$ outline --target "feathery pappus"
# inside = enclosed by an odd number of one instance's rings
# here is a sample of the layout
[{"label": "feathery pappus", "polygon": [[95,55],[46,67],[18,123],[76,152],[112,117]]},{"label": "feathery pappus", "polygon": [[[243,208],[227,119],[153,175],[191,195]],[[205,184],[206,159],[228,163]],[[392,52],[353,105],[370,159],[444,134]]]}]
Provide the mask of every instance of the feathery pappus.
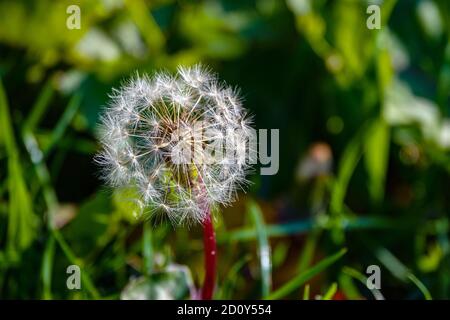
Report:
[{"label": "feathery pappus", "polygon": [[238,91],[218,81],[217,76],[200,65],[190,67],[179,67],[175,76],[164,72],[156,73],[153,77],[136,75],[119,89],[114,89],[109,105],[101,116],[100,135],[102,151],[95,159],[103,167],[102,178],[112,187],[136,187],[138,197],[137,201],[143,212],[164,213],[175,223],[185,223],[202,222],[206,217],[208,208],[220,205],[227,205],[234,201],[237,188],[242,187],[248,182],[245,177],[250,167],[248,157],[253,152],[251,144],[252,134],[251,119],[243,107]]}]

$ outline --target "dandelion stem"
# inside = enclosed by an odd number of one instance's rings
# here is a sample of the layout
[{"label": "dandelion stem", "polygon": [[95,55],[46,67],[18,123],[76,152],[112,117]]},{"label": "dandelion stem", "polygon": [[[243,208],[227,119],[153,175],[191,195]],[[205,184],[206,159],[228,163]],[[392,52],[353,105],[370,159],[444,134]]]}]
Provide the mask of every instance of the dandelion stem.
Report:
[{"label": "dandelion stem", "polygon": [[216,241],[212,219],[210,209],[208,208],[207,216],[203,223],[203,231],[205,262],[205,277],[201,296],[202,300],[211,300],[212,298],[215,285],[216,269]]}]

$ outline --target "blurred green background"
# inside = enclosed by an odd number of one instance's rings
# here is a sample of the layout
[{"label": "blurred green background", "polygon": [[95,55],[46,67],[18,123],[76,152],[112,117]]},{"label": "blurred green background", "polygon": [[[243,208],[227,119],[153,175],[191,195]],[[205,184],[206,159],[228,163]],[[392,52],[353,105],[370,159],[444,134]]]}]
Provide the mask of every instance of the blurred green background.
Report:
[{"label": "blurred green background", "polygon": [[[216,298],[363,299],[450,299],[449,215],[450,211],[450,99],[450,2],[446,0],[295,0],[177,1],[111,0],[17,1],[0,1],[0,299],[49,299],[190,298],[203,279],[202,237],[200,228],[173,227],[166,221],[144,223],[133,218],[134,208],[122,191],[103,188],[92,159],[98,148],[95,135],[99,112],[108,100],[108,94],[135,71],[150,73],[163,68],[173,72],[178,65],[207,64],[230,84],[241,88],[246,106],[254,116],[256,128],[280,128],[280,170],[276,176],[251,175],[252,186],[234,205],[215,215],[220,252]],[[73,263],[81,267],[81,290],[68,290],[66,268]],[[368,5],[377,4],[381,9],[381,29],[369,30],[366,25]],[[381,289],[369,291],[365,284],[370,264],[381,268]],[[67,29],[67,6],[75,4],[81,9],[81,29]]]}]

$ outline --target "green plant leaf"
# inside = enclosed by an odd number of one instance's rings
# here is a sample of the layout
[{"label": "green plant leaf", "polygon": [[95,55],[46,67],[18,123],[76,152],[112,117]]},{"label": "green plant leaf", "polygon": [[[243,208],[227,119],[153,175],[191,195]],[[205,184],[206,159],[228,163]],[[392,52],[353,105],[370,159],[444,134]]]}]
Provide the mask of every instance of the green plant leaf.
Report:
[{"label": "green plant leaf", "polygon": [[267,298],[268,299],[273,300],[282,298],[289,294],[293,291],[300,287],[304,283],[323,271],[342,257],[348,250],[344,248],[338,252],[322,260],[318,263],[312,267],[305,271],[301,273],[277,290],[271,293]]},{"label": "green plant leaf", "polygon": [[232,295],[232,292],[235,288],[239,280],[239,273],[242,268],[251,260],[251,255],[246,255],[237,261],[230,269],[226,276],[224,277],[218,292],[216,295],[217,299],[231,299]]},{"label": "green plant leaf", "polygon": [[50,139],[47,145],[43,149],[44,155],[48,155],[53,148],[56,144],[56,143],[60,141],[64,134],[68,126],[69,126],[81,104],[81,94],[75,94],[70,100],[64,112],[56,126],[52,132]]},{"label": "green plant leaf", "polygon": [[45,85],[41,91],[28,116],[24,124],[23,129],[29,130],[29,131],[33,132],[48,108],[54,93],[54,89],[52,83],[52,79],[50,79]]},{"label": "green plant leaf", "polygon": [[335,181],[333,186],[331,199],[330,206],[332,213],[337,214],[342,214],[346,194],[349,182],[352,175],[357,165],[362,153],[361,148],[361,142],[360,137],[358,134],[347,146],[344,151],[339,162],[339,167],[337,177]]},{"label": "green plant leaf", "polygon": [[383,264],[394,276],[400,280],[405,282],[410,281],[417,287],[424,296],[426,300],[432,300],[432,297],[428,289],[402,262],[388,250],[385,248],[381,248],[376,251],[376,256]]},{"label": "green plant leaf", "polygon": [[[360,272],[357,270],[347,266],[344,266],[342,270],[343,276],[348,276],[353,278],[357,280],[365,286],[367,285],[367,282],[368,278]],[[384,297],[379,289],[372,289],[369,291],[371,291],[373,295],[376,300],[384,300]],[[348,282],[348,286],[346,286],[350,289],[346,291],[350,293],[349,299],[353,295],[357,294],[359,297],[359,294],[352,286],[350,282]],[[347,281],[349,279],[343,278],[343,282]]]},{"label": "green plant leaf", "polygon": [[310,296],[310,285],[308,284],[306,284],[304,288],[303,296],[303,300],[309,300]]},{"label": "green plant leaf", "polygon": [[154,253],[152,235],[152,227],[148,221],[144,221],[143,226],[142,248],[143,254],[143,272],[144,274],[148,274],[152,272],[153,271],[154,263],[153,264]]},{"label": "green plant leaf", "polygon": [[15,139],[6,96],[2,83],[0,81],[0,132],[6,148],[6,153],[8,157],[8,181],[9,203],[7,246],[10,253],[14,254],[21,251],[29,246],[36,236],[36,230],[38,225],[38,221],[33,211],[33,205],[31,199],[24,177],[19,153]]},{"label": "green plant leaf", "polygon": [[370,195],[375,204],[379,204],[383,200],[384,192],[384,188],[388,164],[390,135],[389,134],[389,128],[386,122],[381,118],[374,121],[368,129],[366,133],[365,146],[365,157],[364,155],[365,164],[369,177],[369,183],[368,181]]},{"label": "green plant leaf", "polygon": [[270,293],[272,280],[271,279],[271,249],[269,244],[268,237],[262,213],[258,204],[254,201],[250,200],[248,203],[248,209],[252,220],[255,226],[257,234],[258,254],[260,261],[261,274],[262,282],[262,296],[265,297]]},{"label": "green plant leaf", "polygon": [[322,299],[323,300],[332,300],[337,291],[338,287],[337,283],[333,283],[323,296]]},{"label": "green plant leaf", "polygon": [[51,235],[47,240],[46,248],[45,248],[41,270],[41,275],[43,287],[43,293],[42,295],[43,299],[51,299],[52,297],[51,288],[53,263],[54,259],[55,251],[55,238]]}]

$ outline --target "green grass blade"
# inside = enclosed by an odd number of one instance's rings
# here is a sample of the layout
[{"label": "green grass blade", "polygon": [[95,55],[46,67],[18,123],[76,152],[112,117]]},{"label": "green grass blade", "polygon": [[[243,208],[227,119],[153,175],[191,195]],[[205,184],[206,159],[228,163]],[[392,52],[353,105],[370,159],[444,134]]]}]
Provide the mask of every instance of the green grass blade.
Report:
[{"label": "green grass blade", "polygon": [[22,129],[27,129],[33,133],[37,125],[46,111],[49,105],[54,93],[52,82],[51,78],[45,85],[36,101],[31,110],[30,114],[27,118]]},{"label": "green grass blade", "polygon": [[383,264],[395,277],[404,282],[409,281],[413,283],[419,290],[424,296],[428,300],[432,300],[432,297],[429,291],[426,287],[406,266],[396,257],[388,250],[385,248],[380,248],[376,253],[377,257]]},{"label": "green grass blade", "polygon": [[[52,264],[50,260],[50,256],[53,260],[54,252],[54,243],[56,241],[69,261],[73,264],[79,265],[81,267],[83,264],[81,260],[77,258],[70,247],[66,242],[63,237],[53,224],[53,214],[58,206],[58,200],[55,192],[51,184],[49,172],[43,160],[42,153],[33,134],[25,127],[23,134],[23,140],[34,166],[35,170],[43,191],[44,199],[46,203],[48,211],[48,221],[47,226],[51,233],[50,241],[54,242],[47,245],[50,247],[44,252],[44,260],[42,269],[43,291],[44,298],[46,299],[51,297],[51,268]],[[93,298],[99,298],[100,296],[91,279],[87,272],[82,272],[82,281],[87,290]]]},{"label": "green grass blade", "polygon": [[426,300],[432,300],[432,297],[429,291],[425,285],[413,274],[412,273],[408,273],[408,279],[416,285],[419,290],[420,290]]},{"label": "green grass blade", "polygon": [[[367,282],[368,278],[360,272],[357,270],[347,266],[344,266],[342,270],[343,274],[347,275],[357,280],[365,286],[367,286]],[[376,300],[383,300],[385,299],[380,290],[374,288],[370,290]]]},{"label": "green grass blade", "polygon": [[39,147],[35,137],[26,127],[23,132],[22,137],[24,144],[31,160],[42,190],[43,194],[47,207],[47,223],[48,227],[53,229],[54,215],[58,206],[58,201],[56,193],[51,183],[51,179],[50,174],[46,165],[43,158],[43,154]]},{"label": "green grass blade", "polygon": [[48,155],[55,145],[60,141],[64,134],[67,128],[70,124],[79,108],[81,103],[81,94],[75,94],[70,100],[67,107],[56,126],[52,132],[49,143],[43,148],[44,156]]},{"label": "green grass blade", "polygon": [[36,230],[38,221],[33,211],[33,205],[24,177],[19,154],[15,139],[6,96],[2,83],[0,81],[0,131],[8,158],[8,173],[9,211],[7,234],[7,246],[10,253],[16,253],[28,247],[36,236]]},{"label": "green grass blade", "polygon": [[344,248],[338,252],[322,260],[318,263],[312,267],[305,271],[301,273],[277,290],[271,293],[267,298],[273,300],[282,298],[289,294],[298,288],[303,284],[318,274],[323,271],[342,257],[348,250]]},{"label": "green grass blade", "polygon": [[310,298],[310,285],[308,284],[306,284],[304,288],[303,296],[303,300],[309,300]]},{"label": "green grass blade", "polygon": [[362,153],[361,149],[361,145],[360,136],[358,135],[354,138],[353,138],[345,149],[340,159],[339,164],[338,174],[333,186],[332,190],[332,194],[330,202],[330,206],[332,213],[337,214],[341,214],[343,210],[344,206],[344,202],[349,182],[352,175],[358,163]]},{"label": "green grass blade", "polygon": [[[60,247],[70,263],[75,264],[81,267],[83,264],[81,260],[77,258],[58,230],[54,228],[52,216],[52,212],[57,208],[58,202],[55,191],[53,189],[50,182],[50,177],[47,168],[42,158],[34,158],[32,154],[42,154],[31,132],[25,130],[23,137],[26,147],[29,153],[36,171],[39,182],[43,189],[44,200],[45,200],[49,212],[47,225],[52,237]],[[94,299],[101,298],[91,279],[87,272],[82,272],[82,281],[84,286]],[[44,278],[48,289],[44,289],[44,293],[49,292],[50,284],[47,274],[48,274],[49,262],[45,262],[45,276]]]},{"label": "green grass blade", "polygon": [[389,129],[388,125],[381,119],[377,119],[372,124],[366,133],[365,144],[365,151],[364,162],[368,173],[369,181],[368,180],[369,191],[373,202],[377,205],[383,200],[384,194],[384,188],[387,170],[387,167],[389,155],[389,141],[390,143]]},{"label": "green grass blade", "polygon": [[143,224],[142,250],[143,252],[143,273],[146,274],[150,274],[153,270],[153,254],[152,233],[152,229],[150,223],[146,221]]},{"label": "green grass blade", "polygon": [[339,285],[345,296],[347,300],[360,300],[362,299],[362,295],[360,294],[359,290],[355,284],[354,285],[352,277],[347,274],[343,272],[339,275]]},{"label": "green grass blade", "polygon": [[299,261],[298,267],[298,271],[301,272],[307,269],[309,265],[310,265],[313,258],[318,239],[320,235],[320,230],[313,230],[312,232],[308,234],[306,241],[302,249],[302,252]]},{"label": "green grass blade", "polygon": [[5,145],[8,156],[17,156],[17,150],[14,138],[11,119],[10,118],[9,109],[6,94],[3,87],[2,83],[0,81],[0,129],[2,141]]},{"label": "green grass blade", "polygon": [[[67,258],[71,264],[77,265],[81,268],[85,267],[83,261],[77,258],[74,253],[70,247],[64,239],[58,230],[54,229],[51,231],[53,236]],[[100,299],[100,295],[93,283],[89,275],[85,270],[81,274],[81,280],[83,285],[90,294],[94,299]]]},{"label": "green grass blade", "polygon": [[269,243],[265,225],[262,213],[257,203],[251,200],[248,203],[248,209],[252,220],[254,224],[256,229],[257,237],[258,255],[260,260],[260,264],[262,281],[262,297],[268,296],[270,292],[272,280],[271,279],[271,249]]},{"label": "green grass blade", "polygon": [[219,292],[217,294],[218,299],[230,299],[232,296],[232,291],[239,279],[239,273],[242,268],[251,260],[251,255],[247,255],[240,259],[232,266],[227,274],[224,278],[222,282],[221,288],[219,288]]},{"label": "green grass blade", "polygon": [[42,297],[47,300],[52,298],[51,286],[53,263],[55,252],[55,238],[51,235],[47,240],[46,247],[43,256],[43,260],[41,270],[41,276],[43,287],[43,292]]},{"label": "green grass blade", "polygon": [[155,54],[161,51],[165,44],[165,38],[158,25],[151,14],[145,2],[141,0],[125,0],[125,5],[128,10],[130,14],[131,19],[135,22],[141,33],[144,40],[152,53]]},{"label": "green grass blade", "polygon": [[393,276],[402,281],[406,281],[407,279],[408,274],[408,270],[406,266],[396,257],[388,250],[384,248],[381,248],[376,251],[376,256],[381,263],[390,271]]},{"label": "green grass blade", "polygon": [[337,291],[338,287],[337,283],[333,283],[330,287],[326,292],[323,297],[322,300],[332,300]]}]

